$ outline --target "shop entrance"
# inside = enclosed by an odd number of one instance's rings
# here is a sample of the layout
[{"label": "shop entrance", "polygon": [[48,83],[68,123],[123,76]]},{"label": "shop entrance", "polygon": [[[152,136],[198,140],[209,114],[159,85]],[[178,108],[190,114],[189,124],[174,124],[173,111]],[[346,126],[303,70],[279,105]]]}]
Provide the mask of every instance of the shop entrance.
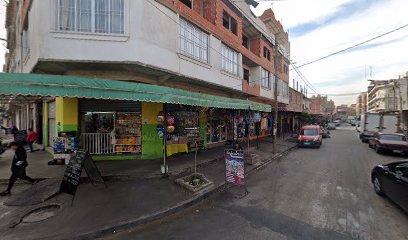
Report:
[{"label": "shop entrance", "polygon": [[142,127],[141,112],[141,106],[140,102],[128,101],[102,100],[88,99],[80,99],[79,103],[80,117],[80,134],[82,147],[91,154],[111,154],[118,153],[140,154],[142,149],[142,142],[141,131]]}]

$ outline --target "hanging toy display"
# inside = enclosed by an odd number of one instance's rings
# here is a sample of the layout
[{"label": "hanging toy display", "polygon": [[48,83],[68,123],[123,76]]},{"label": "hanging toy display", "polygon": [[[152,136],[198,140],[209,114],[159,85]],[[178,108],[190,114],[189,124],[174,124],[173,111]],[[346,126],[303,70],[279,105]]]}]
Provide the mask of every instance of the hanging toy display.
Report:
[{"label": "hanging toy display", "polygon": [[156,118],[158,123],[161,124],[163,123],[165,118],[164,113],[162,110],[161,113],[160,111]]},{"label": "hanging toy display", "polygon": [[171,134],[174,133],[175,129],[175,126],[167,126],[167,133]]},{"label": "hanging toy display", "polygon": [[174,116],[170,115],[168,115],[166,119],[166,122],[168,126],[174,126],[175,124],[175,120]]}]

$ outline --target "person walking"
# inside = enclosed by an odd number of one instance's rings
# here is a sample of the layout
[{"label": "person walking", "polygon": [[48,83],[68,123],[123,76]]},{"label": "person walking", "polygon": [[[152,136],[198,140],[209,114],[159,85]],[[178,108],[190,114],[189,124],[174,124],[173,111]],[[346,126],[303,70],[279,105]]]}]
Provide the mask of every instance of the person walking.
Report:
[{"label": "person walking", "polygon": [[13,126],[10,131],[13,136],[14,141],[16,141],[16,135],[18,134],[19,130],[16,126]]},{"label": "person walking", "polygon": [[11,194],[11,190],[14,184],[17,180],[18,179],[26,180],[32,183],[36,183],[36,180],[31,178],[26,175],[26,168],[28,165],[27,159],[27,155],[25,149],[16,142],[12,142],[9,146],[11,150],[15,152],[15,154],[12,162],[11,169],[12,174],[9,180],[8,186],[6,190],[0,193],[0,196],[4,196],[9,195]]},{"label": "person walking", "polygon": [[30,152],[33,152],[33,144],[37,139],[37,134],[32,130],[34,129],[30,128],[28,129],[27,142],[28,143],[30,150]]}]

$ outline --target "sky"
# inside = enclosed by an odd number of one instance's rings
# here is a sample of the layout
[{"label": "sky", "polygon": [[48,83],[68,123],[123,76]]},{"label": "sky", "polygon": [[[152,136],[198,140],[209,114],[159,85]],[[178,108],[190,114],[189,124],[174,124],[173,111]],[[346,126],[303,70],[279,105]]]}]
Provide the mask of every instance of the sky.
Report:
[{"label": "sky", "polygon": [[[407,11],[408,7],[408,0],[288,0],[284,1],[262,1],[257,8],[252,10],[259,16],[265,9],[272,7],[277,19],[282,21],[285,30],[289,31],[289,37],[291,44],[291,59],[298,66],[336,51],[343,49],[404,25],[408,23]],[[300,68],[300,70],[309,82],[322,94],[326,94],[335,101],[336,105],[356,103],[356,95],[338,96],[367,90],[367,79],[388,79],[395,78],[408,71],[408,27],[349,51],[319,62]],[[289,78],[301,81],[295,72],[291,70]],[[308,93],[314,93],[309,88]]]},{"label": "sky", "polygon": [[[291,44],[291,61],[299,65],[366,40],[399,27],[408,23],[407,11],[408,7],[408,0],[298,0],[268,1],[262,0],[258,7],[252,10],[259,16],[265,9],[272,7],[278,20],[282,21],[284,28],[288,31]],[[300,68],[301,72],[320,94],[326,94],[335,101],[337,105],[354,103],[357,96],[348,94],[366,91],[368,83],[366,79],[388,79],[395,78],[408,71],[408,27],[399,31],[334,57]],[[6,38],[6,32],[4,28],[5,12],[4,2],[0,0],[0,38]],[[6,50],[4,43],[0,41],[0,67],[4,64],[4,54]],[[302,82],[294,71],[290,71],[290,78]],[[308,89],[309,96],[314,92]]]}]

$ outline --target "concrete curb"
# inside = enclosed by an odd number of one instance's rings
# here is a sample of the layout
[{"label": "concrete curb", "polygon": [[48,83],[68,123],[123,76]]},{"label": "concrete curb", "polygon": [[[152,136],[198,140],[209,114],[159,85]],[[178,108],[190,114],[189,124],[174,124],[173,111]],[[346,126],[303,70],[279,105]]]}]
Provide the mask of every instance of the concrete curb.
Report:
[{"label": "concrete curb", "polygon": [[[225,188],[226,183],[224,182],[219,185],[192,198],[181,202],[172,207],[170,207],[160,211],[134,219],[120,222],[113,226],[106,227],[98,230],[82,234],[78,236],[63,237],[59,237],[59,239],[74,240],[95,239],[101,237],[105,235],[127,230],[141,225],[147,224],[152,222],[175,214],[196,204],[214,194],[221,191]],[[247,172],[246,177],[260,170],[265,167],[270,163],[275,160],[281,157],[297,147],[297,145],[293,145],[295,146],[290,147],[281,153],[277,154],[268,160],[262,162],[262,164]]]}]

